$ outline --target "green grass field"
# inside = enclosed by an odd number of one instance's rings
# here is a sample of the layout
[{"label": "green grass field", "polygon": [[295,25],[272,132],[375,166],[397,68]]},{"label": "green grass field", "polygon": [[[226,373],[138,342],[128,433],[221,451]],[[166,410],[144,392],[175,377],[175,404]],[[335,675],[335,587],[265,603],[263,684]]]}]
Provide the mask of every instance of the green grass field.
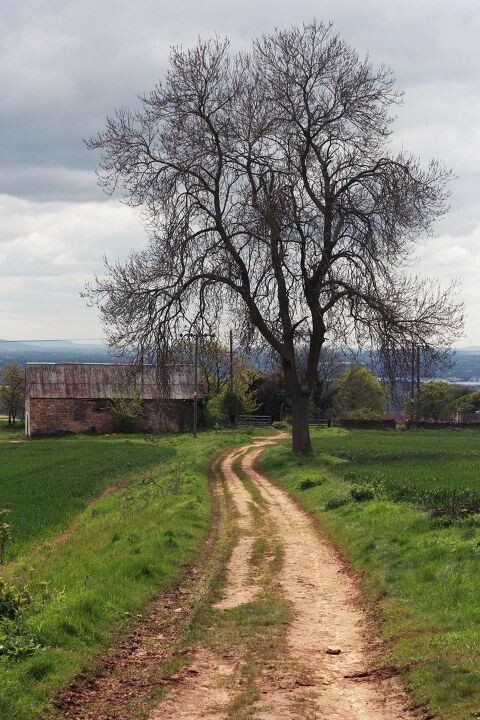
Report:
[{"label": "green grass field", "polygon": [[[210,461],[223,449],[249,440],[251,432],[229,431],[201,434],[195,439],[187,435],[164,437],[153,443],[140,436],[72,437],[23,441],[20,432],[1,429],[0,434],[0,507],[11,507],[12,539],[7,562],[0,570],[0,575],[7,586],[0,595],[0,717],[4,720],[31,720],[43,716],[56,690],[67,684],[76,673],[91,665],[157,592],[172,587],[197,552],[208,531],[211,505],[207,474]],[[117,491],[93,503],[88,503],[109,485],[121,485]],[[8,611],[20,603],[17,614]]]},{"label": "green grass field", "polygon": [[[365,595],[379,622],[385,642],[384,662],[398,665],[402,670],[407,687],[417,702],[427,705],[433,714],[446,720],[460,720],[480,716],[480,514],[472,512],[463,517],[456,512],[465,504],[475,511],[480,492],[480,434],[475,431],[349,431],[334,429],[314,432],[314,456],[305,460],[292,455],[288,443],[268,450],[258,465],[284,486],[309,510],[319,517],[321,524],[351,559],[354,567],[360,572]],[[432,508],[450,510],[447,515],[431,519],[427,511]]]},{"label": "green grass field", "polygon": [[1,467],[0,476],[0,508],[11,508],[9,519],[13,529],[12,541],[7,548],[7,559],[12,559],[52,535],[63,530],[76,514],[85,508],[86,504],[110,485],[128,482],[131,474],[154,464],[161,464],[172,458],[175,453],[174,447],[166,443],[153,445],[140,438],[119,436],[75,436],[53,439],[25,441],[20,433],[3,430],[0,434]]}]

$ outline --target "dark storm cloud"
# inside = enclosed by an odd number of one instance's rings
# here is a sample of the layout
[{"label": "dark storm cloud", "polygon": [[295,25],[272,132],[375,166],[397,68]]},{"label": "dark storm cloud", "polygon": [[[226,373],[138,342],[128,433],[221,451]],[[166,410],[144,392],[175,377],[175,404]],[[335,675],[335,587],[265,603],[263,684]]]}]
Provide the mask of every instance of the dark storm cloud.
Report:
[{"label": "dark storm cloud", "polygon": [[[32,171],[32,181],[25,184],[25,194],[35,194],[35,167],[64,167],[70,170],[94,168],[95,159],[86,152],[82,140],[103,126],[105,116],[119,105],[134,106],[137,95],[149,89],[162,74],[167,64],[169,47],[174,43],[192,44],[198,35],[208,36],[215,32],[228,35],[236,46],[248,43],[251,36],[278,26],[299,23],[315,16],[334,21],[338,31],[362,53],[369,52],[374,62],[384,62],[394,69],[400,87],[406,91],[405,106],[400,110],[399,131],[410,135],[420,129],[459,125],[460,137],[452,142],[460,149],[459,168],[464,165],[467,148],[461,148],[461,128],[475,122],[471,104],[474,86],[478,89],[479,65],[477,43],[480,25],[476,2],[405,2],[369,0],[337,3],[302,0],[291,2],[241,2],[140,0],[134,3],[120,0],[80,0],[72,4],[63,1],[8,0],[2,4],[1,48],[2,88],[1,130],[3,139],[1,192],[19,192],[10,178],[13,167]],[[442,150],[428,133],[418,144],[413,137],[416,151]],[[77,186],[73,183],[72,200],[77,198]],[[48,190],[48,181],[42,186],[42,197]],[[52,186],[52,200],[57,190]]]}]

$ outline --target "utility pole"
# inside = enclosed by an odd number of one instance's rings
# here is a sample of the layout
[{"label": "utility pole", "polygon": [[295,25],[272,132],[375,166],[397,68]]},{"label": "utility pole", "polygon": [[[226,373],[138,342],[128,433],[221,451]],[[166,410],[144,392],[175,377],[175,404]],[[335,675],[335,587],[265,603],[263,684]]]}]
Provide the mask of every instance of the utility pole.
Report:
[{"label": "utility pole", "polygon": [[198,349],[199,335],[197,332],[195,335],[195,345],[194,368],[194,401],[193,424],[193,434],[195,438],[197,436],[198,416]]},{"label": "utility pole", "polygon": [[421,347],[417,346],[416,351],[416,419],[419,419],[420,409],[420,348]]},{"label": "utility pole", "polygon": [[198,367],[199,345],[199,338],[212,338],[215,336],[211,333],[206,333],[196,332],[194,333],[183,333],[179,336],[183,337],[194,338],[194,391],[193,421],[193,436],[196,437],[198,428]]},{"label": "utility pole", "polygon": [[415,345],[416,344],[412,343],[411,360],[411,410],[413,419],[416,419],[416,413],[415,390],[415,376],[416,354],[416,350]]},{"label": "utility pole", "polygon": [[234,384],[233,361],[233,332],[230,328],[229,335],[229,341],[230,363],[230,375],[229,379],[230,383],[230,393],[233,397],[234,388]]}]

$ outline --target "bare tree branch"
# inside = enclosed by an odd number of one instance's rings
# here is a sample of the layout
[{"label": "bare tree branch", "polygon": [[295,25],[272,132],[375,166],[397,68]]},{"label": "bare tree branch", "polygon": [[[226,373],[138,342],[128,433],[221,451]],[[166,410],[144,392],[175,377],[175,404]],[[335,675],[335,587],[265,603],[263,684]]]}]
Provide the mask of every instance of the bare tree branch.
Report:
[{"label": "bare tree branch", "polygon": [[185,325],[209,326],[228,316],[246,342],[265,342],[277,353],[293,405],[295,450],[308,453],[310,447],[306,417],[307,401],[315,385],[320,355],[328,335],[342,336],[344,344],[373,345],[387,350],[415,344],[424,348],[449,347],[462,330],[461,308],[452,289],[406,275],[406,264],[416,244],[446,210],[448,171],[436,160],[423,167],[414,156],[390,152],[389,141],[392,110],[400,100],[391,71],[362,59],[326,25],[315,22],[255,39],[251,51],[232,55],[228,42],[215,37],[188,50],[173,48],[165,81],[154,88],[136,114],[122,109],[107,121],[106,129],[88,142],[89,147],[101,151],[100,178],[107,191],[119,190],[127,202],[142,207],[150,238],[148,247],[121,264],[110,265],[91,291],[92,300],[98,302],[113,345],[143,347],[171,344]]}]

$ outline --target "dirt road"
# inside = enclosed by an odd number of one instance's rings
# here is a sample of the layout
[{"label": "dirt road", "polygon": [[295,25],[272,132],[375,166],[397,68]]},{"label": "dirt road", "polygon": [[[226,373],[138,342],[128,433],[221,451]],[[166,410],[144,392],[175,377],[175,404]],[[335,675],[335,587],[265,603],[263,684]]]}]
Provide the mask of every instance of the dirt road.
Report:
[{"label": "dirt road", "polygon": [[321,535],[312,519],[282,490],[255,470],[255,460],[268,444],[286,439],[280,436],[254,440],[251,445],[231,452],[212,466],[212,484],[216,508],[212,533],[196,566],[191,568],[182,586],[168,595],[157,598],[137,628],[92,674],[82,678],[60,698],[57,707],[63,720],[262,720],[412,720],[423,716],[420,710],[414,711],[396,676],[388,669],[378,669],[378,639],[360,604],[355,580],[337,553]]},{"label": "dirt road", "polygon": [[[417,717],[396,678],[385,678],[380,681],[378,673],[368,674],[373,659],[372,650],[376,643],[374,633],[357,601],[357,589],[337,554],[318,534],[311,519],[299,508],[286,493],[255,471],[254,462],[269,440],[259,439],[243,453],[240,474],[232,468],[242,451],[230,454],[224,461],[221,468],[226,490],[232,497],[237,509],[240,533],[231,557],[222,599],[215,607],[226,612],[239,604],[252,602],[262,590],[262,581],[252,570],[252,555],[256,541],[266,532],[280,544],[283,560],[275,572],[268,573],[264,583],[275,586],[291,610],[291,620],[286,629],[284,641],[262,669],[259,661],[254,681],[257,689],[243,705],[243,716],[262,720],[283,720],[301,718],[333,720],[407,720]],[[194,672],[185,675],[183,680],[150,715],[150,720],[169,720],[174,718],[218,720],[235,716],[235,698],[242,694],[242,663],[248,659],[221,646],[214,648],[198,648],[193,667]]]}]

